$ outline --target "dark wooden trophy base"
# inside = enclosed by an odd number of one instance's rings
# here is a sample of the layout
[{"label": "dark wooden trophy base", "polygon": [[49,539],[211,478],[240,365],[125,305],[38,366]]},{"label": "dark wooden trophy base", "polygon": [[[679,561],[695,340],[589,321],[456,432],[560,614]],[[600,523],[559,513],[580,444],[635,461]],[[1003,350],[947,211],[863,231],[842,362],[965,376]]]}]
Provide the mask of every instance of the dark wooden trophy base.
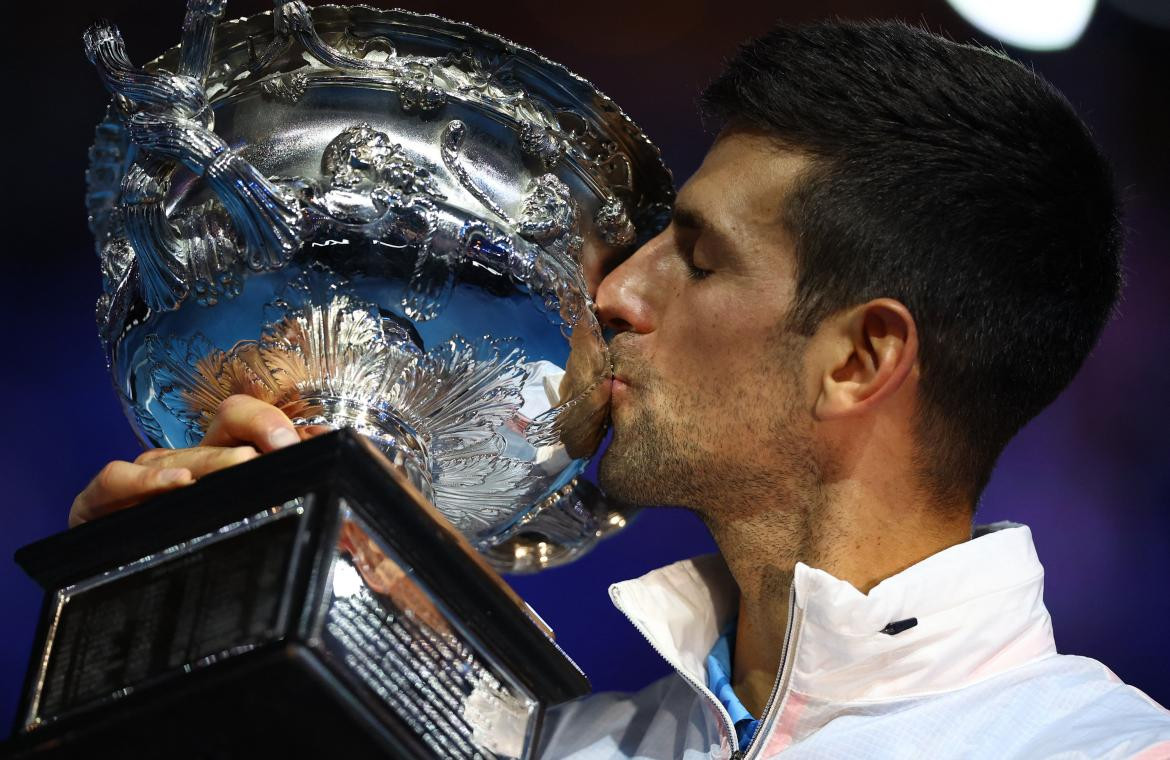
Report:
[{"label": "dark wooden trophy base", "polygon": [[20,549],[15,558],[47,593],[14,737],[0,748],[0,755],[17,758],[118,757],[200,758],[259,757],[531,757],[544,708],[588,693],[588,682],[523,603],[468,544],[362,436],[343,429],[201,479],[197,484]]}]

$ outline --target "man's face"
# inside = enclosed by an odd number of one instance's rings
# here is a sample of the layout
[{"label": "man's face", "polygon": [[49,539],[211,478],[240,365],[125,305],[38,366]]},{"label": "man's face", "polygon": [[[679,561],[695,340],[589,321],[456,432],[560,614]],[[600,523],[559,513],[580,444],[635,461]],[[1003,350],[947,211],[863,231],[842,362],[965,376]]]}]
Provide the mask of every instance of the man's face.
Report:
[{"label": "man's face", "polygon": [[785,315],[794,298],[795,270],[792,242],[783,225],[781,209],[790,185],[807,162],[800,155],[781,150],[759,134],[735,130],[719,137],[696,174],[681,188],[671,224],[604,278],[595,299],[602,321],[618,332],[612,343],[615,373],[612,398],[613,441],[600,465],[600,479],[607,492],[630,503],[685,505],[708,515],[755,496],[774,498],[810,463],[807,405],[801,358],[805,340],[785,329]]}]

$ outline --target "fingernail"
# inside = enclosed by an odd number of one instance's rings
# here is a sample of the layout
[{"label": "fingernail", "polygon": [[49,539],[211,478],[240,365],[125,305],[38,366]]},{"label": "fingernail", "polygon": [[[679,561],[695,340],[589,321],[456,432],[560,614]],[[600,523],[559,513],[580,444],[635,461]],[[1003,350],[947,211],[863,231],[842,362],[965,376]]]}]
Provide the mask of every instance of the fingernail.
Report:
[{"label": "fingernail", "polygon": [[190,477],[188,470],[181,468],[165,468],[160,471],[157,477],[158,482],[162,485],[169,485],[178,483],[189,479]]},{"label": "fingernail", "polygon": [[268,433],[267,438],[270,448],[275,449],[286,447],[299,443],[300,439],[294,430],[286,428],[278,428]]}]

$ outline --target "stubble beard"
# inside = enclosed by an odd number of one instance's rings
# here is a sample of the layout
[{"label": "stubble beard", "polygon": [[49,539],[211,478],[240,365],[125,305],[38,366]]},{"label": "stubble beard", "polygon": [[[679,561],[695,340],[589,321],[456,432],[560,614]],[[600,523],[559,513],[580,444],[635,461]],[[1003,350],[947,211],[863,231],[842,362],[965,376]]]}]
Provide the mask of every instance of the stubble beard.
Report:
[{"label": "stubble beard", "polygon": [[691,506],[700,500],[700,491],[695,486],[695,464],[686,442],[690,436],[679,424],[669,422],[644,410],[629,413],[631,418],[618,426],[615,422],[613,439],[599,465],[598,473],[600,484],[607,494],[627,503],[640,506],[659,506],[664,505]]},{"label": "stubble beard", "polygon": [[[631,388],[620,424],[615,419],[613,439],[599,466],[599,480],[605,492],[613,497],[637,506],[681,506],[695,511],[713,529],[727,518],[737,519],[787,502],[795,513],[806,515],[820,499],[821,477],[798,398],[797,384],[801,375],[800,342],[781,338],[776,346],[761,352],[768,366],[776,369],[771,375],[777,391],[763,404],[729,394],[733,406],[712,410],[713,401],[688,393],[686,389],[667,389],[648,367],[638,366],[638,385]],[[767,431],[763,438],[756,441],[744,435],[747,430]],[[763,450],[770,466],[761,466],[757,449]]]}]

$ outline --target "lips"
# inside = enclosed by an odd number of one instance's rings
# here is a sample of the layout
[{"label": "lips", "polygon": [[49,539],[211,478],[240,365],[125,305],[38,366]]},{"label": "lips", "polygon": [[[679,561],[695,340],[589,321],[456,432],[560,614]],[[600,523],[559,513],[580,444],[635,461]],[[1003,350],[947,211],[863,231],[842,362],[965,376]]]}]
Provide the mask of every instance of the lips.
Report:
[{"label": "lips", "polygon": [[615,373],[610,383],[610,390],[611,398],[615,399],[623,395],[630,387],[629,381],[625,377]]},{"label": "lips", "polygon": [[617,392],[633,386],[629,372],[634,367],[638,365],[639,359],[634,356],[630,346],[621,340],[623,336],[619,336],[610,344],[610,351],[612,366],[612,381],[611,386],[613,391]]}]

